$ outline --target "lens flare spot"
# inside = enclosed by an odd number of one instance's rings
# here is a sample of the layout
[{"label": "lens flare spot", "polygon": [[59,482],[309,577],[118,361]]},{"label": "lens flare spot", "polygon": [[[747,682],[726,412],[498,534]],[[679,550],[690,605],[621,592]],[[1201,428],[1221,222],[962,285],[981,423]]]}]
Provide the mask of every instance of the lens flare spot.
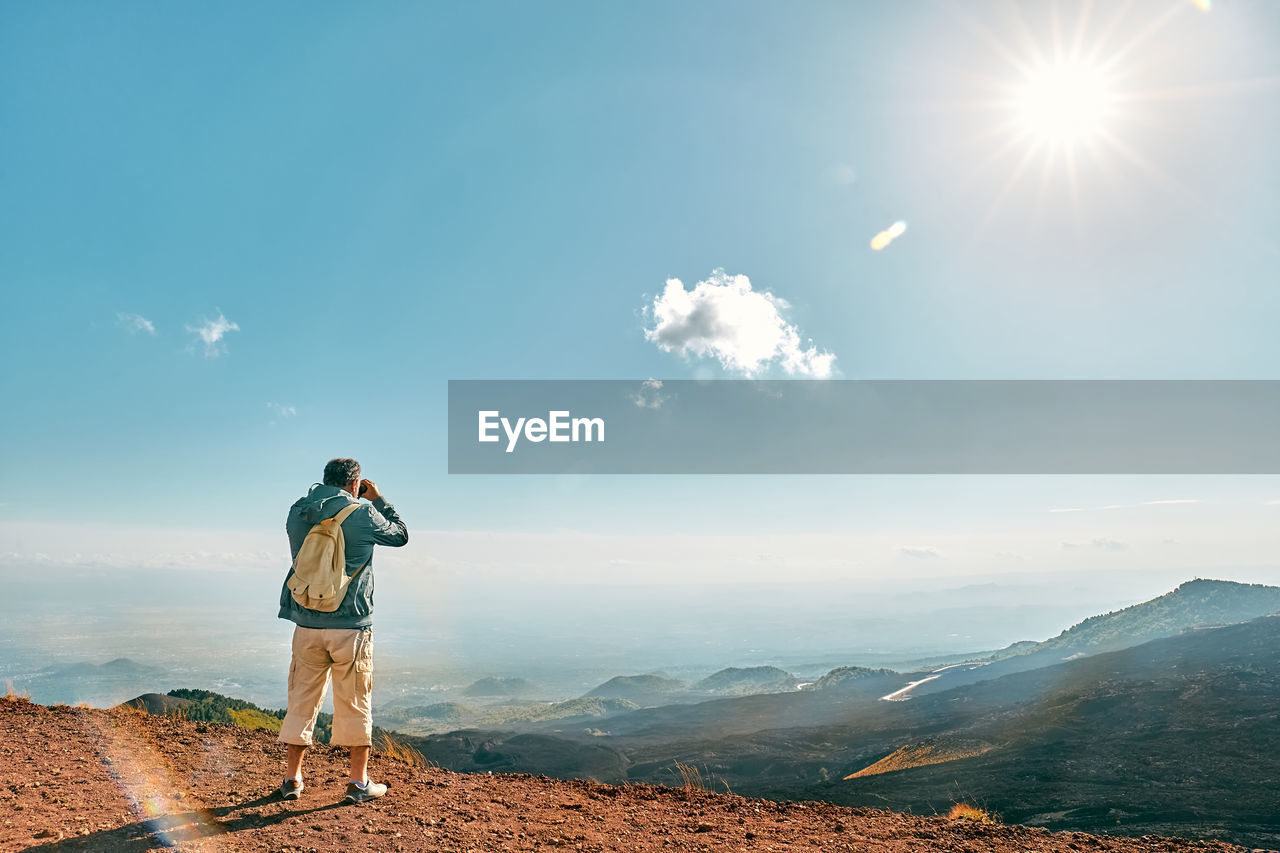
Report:
[{"label": "lens flare spot", "polygon": [[907,228],[907,223],[901,220],[894,223],[888,228],[879,232],[870,240],[870,247],[875,251],[880,251],[887,247],[894,240],[904,234]]}]

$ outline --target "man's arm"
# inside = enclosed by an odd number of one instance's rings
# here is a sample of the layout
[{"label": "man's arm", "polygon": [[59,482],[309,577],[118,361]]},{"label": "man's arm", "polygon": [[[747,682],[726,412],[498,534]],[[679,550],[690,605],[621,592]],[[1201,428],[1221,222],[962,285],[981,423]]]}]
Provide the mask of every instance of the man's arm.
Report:
[{"label": "man's arm", "polygon": [[408,540],[408,534],[407,527],[401,519],[393,506],[384,498],[380,496],[372,502],[371,520],[373,525],[373,539],[376,544],[397,547],[405,545]]},{"label": "man's arm", "polygon": [[370,500],[372,505],[370,516],[373,529],[373,539],[376,544],[397,547],[405,545],[408,540],[407,527],[400,518],[394,507],[382,496],[375,483],[367,479],[361,481],[360,494]]}]

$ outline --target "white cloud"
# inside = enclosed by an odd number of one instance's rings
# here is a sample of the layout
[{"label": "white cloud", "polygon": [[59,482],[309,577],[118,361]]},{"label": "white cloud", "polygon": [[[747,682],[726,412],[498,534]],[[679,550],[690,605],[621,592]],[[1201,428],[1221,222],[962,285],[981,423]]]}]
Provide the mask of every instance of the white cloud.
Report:
[{"label": "white cloud", "polygon": [[297,414],[296,407],[292,406],[287,406],[273,402],[268,402],[267,407],[278,417],[283,418],[295,416]]},{"label": "white cloud", "polygon": [[901,546],[897,549],[902,556],[916,558],[938,558],[942,555],[936,549],[931,547],[907,546]]},{"label": "white cloud", "polygon": [[[202,318],[198,326],[187,326],[186,330],[195,335],[203,342],[205,358],[215,357],[227,351],[223,339],[228,332],[240,330],[238,324],[229,320],[219,311],[218,317],[212,321]],[[196,346],[193,341],[192,347]]]},{"label": "white cloud", "polygon": [[656,409],[660,408],[670,397],[660,394],[663,384],[661,380],[649,379],[641,383],[640,389],[631,396],[632,402],[638,407]]},{"label": "white cloud", "polygon": [[151,335],[155,335],[156,331],[153,323],[149,320],[137,314],[121,312],[117,313],[117,325],[133,334],[140,332],[144,332]]},{"label": "white cloud", "polygon": [[687,358],[715,357],[725,370],[753,378],[777,363],[789,375],[830,378],[836,357],[813,346],[803,348],[798,328],[785,320],[782,313],[790,306],[785,300],[770,293],[754,291],[747,276],[728,274],[717,268],[708,279],[697,283],[692,290],[687,290],[679,279],[668,279],[664,290],[644,312],[654,320],[654,327],[644,329],[645,338],[667,352],[673,352]]}]

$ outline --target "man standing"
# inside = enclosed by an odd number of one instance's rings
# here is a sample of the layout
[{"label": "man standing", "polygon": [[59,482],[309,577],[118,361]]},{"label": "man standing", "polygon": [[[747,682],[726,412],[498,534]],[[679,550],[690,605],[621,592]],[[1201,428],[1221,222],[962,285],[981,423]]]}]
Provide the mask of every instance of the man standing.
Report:
[{"label": "man standing", "polygon": [[[349,458],[335,458],[325,465],[322,484],[315,485],[289,509],[286,527],[294,559],[312,526],[356,505],[340,522],[345,545],[345,573],[351,578],[341,602],[333,613],[303,608],[294,599],[286,582],[281,592],[279,617],[295,622],[288,686],[288,708],[278,739],[287,745],[286,776],[279,792],[284,799],[297,799],[303,789],[302,764],[329,681],[333,679],[334,709],[331,744],[350,747],[350,779],[346,793],[347,801],[358,803],[384,796],[387,786],[368,780],[367,768],[372,742],[371,688],[372,684],[372,616],[374,581],[371,561],[375,544],[397,547],[407,544],[407,527],[373,482],[362,478],[359,462]],[[372,503],[359,503],[362,495]]]}]

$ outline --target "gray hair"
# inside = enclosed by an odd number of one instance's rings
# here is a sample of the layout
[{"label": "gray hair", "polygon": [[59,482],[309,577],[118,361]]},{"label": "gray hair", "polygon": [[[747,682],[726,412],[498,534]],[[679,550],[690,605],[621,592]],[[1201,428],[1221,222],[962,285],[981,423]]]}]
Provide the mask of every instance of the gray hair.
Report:
[{"label": "gray hair", "polygon": [[360,480],[361,466],[354,458],[333,458],[325,465],[323,477],[323,484],[333,486],[343,487],[356,480]]}]

